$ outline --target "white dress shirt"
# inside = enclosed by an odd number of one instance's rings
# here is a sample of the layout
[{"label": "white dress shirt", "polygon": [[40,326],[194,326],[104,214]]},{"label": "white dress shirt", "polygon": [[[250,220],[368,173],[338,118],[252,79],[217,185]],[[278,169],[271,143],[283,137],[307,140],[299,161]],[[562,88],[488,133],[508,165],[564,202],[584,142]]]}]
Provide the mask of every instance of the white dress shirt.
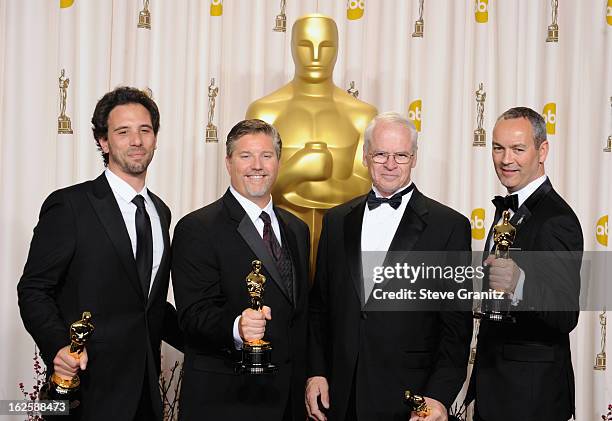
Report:
[{"label": "white dress shirt", "polygon": [[[363,272],[365,300],[367,300],[374,286],[372,279],[372,271],[374,266],[381,266],[388,251],[413,192],[411,191],[402,196],[402,201],[399,207],[395,209],[387,203],[384,203],[374,209],[370,210],[366,203],[362,224],[361,241],[361,248],[362,252],[381,252],[379,253],[368,253],[362,267]],[[410,186],[411,182],[407,185],[402,187],[389,196],[390,197]],[[372,189],[377,197],[382,197],[379,191],[376,187],[372,186]]]},{"label": "white dress shirt", "polygon": [[[273,232],[280,245],[282,245],[279,225],[278,220],[273,209],[273,202],[271,196],[269,201],[265,207],[261,208],[256,204],[242,195],[230,185],[229,190],[242,207],[255,226],[260,236],[263,238],[264,223],[260,216],[262,211],[267,213],[270,217]],[[238,350],[242,349],[243,341],[241,337],[240,337],[238,325],[241,315],[238,315],[235,320],[233,326],[233,335],[235,348]]]},{"label": "white dress shirt", "polygon": [[149,215],[151,223],[153,244],[153,261],[149,291],[150,292],[158,270],[164,250],[162,230],[160,219],[156,209],[145,185],[141,192],[136,192],[127,182],[123,180],[107,168],[105,171],[105,175],[122,214],[127,231],[130,238],[134,258],[136,258],[137,243],[137,239],[135,223],[135,216],[137,208],[135,204],[131,202],[136,195],[140,194],[144,198],[146,211]]}]

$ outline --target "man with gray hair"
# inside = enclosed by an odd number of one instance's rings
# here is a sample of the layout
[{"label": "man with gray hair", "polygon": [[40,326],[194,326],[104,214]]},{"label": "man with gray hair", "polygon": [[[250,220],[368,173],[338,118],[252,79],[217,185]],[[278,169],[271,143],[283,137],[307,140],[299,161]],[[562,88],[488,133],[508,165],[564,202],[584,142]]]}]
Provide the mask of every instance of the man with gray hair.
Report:
[{"label": "man with gray hair", "polygon": [[[499,117],[493,130],[492,161],[499,180],[507,190],[508,196],[495,196],[496,213],[493,224],[500,222],[503,211],[509,211],[511,216],[509,222],[517,229],[509,259],[496,258],[492,253],[484,262],[489,268],[489,275],[485,279],[485,288],[506,292],[512,299],[512,314],[516,323],[498,323],[483,319],[479,331],[476,360],[468,394],[468,401],[475,398],[475,421],[513,421],[519,419],[556,421],[567,421],[575,412],[574,395],[574,376],[571,359],[569,333],[577,326],[579,313],[580,275],[583,235],[579,221],[572,209],[554,189],[545,172],[544,164],[549,150],[544,119],[538,112],[526,107],[516,107],[508,110]],[[487,250],[493,251],[492,226],[486,244]],[[528,251],[538,251],[537,255],[529,255]]]},{"label": "man with gray hair", "polygon": [[411,181],[411,171],[417,163],[417,131],[411,122],[396,113],[384,113],[374,118],[365,132],[363,165],[367,167],[372,180],[372,190],[368,194],[329,210],[324,217],[321,238],[319,243],[316,275],[310,298],[309,317],[309,371],[305,397],[308,414],[317,420],[369,420],[422,419],[401,402],[405,390],[424,396],[431,413],[425,420],[447,420],[449,408],[465,380],[472,329],[471,313],[458,311],[414,311],[408,312],[386,311],[370,311],[365,305],[371,297],[372,285],[365,281],[368,277],[364,270],[362,252],[469,251],[471,242],[469,221],[457,212],[423,195]]},{"label": "man with gray hair", "polygon": [[[230,176],[230,187],[219,200],[187,215],[177,223],[173,240],[172,278],[180,325],[186,337],[183,384],[180,396],[180,417],[184,420],[207,418],[229,420],[262,419],[304,421],[305,411],[302,400],[305,381],[309,235],[307,225],[290,213],[273,205],[271,191],[278,174],[282,140],[275,128],[260,119],[239,121],[231,130],[227,138],[226,167]],[[236,375],[235,368],[240,359],[243,342],[264,339],[272,344],[272,361],[279,369],[274,375]],[[254,268],[253,261],[261,261],[260,275],[265,276],[264,306],[258,311],[251,308],[247,279]]]}]

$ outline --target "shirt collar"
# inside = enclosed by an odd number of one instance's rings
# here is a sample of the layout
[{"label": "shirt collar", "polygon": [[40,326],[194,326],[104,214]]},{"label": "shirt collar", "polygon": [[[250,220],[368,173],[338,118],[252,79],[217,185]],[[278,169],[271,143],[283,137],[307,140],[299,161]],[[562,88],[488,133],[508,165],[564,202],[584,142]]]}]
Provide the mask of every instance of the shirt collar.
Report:
[{"label": "shirt collar", "polygon": [[110,186],[113,192],[127,202],[131,202],[135,196],[139,194],[143,196],[146,202],[152,203],[150,198],[146,184],[140,192],[136,192],[127,182],[115,174],[107,167],[105,170],[105,175]]},{"label": "shirt collar", "polygon": [[253,202],[242,195],[235,189],[230,185],[229,189],[232,194],[243,208],[251,220],[254,222],[260,217],[262,211],[264,211],[273,218],[274,217],[273,208],[273,202],[271,197],[267,204],[263,209]]},{"label": "shirt collar", "polygon": [[[412,183],[412,181],[411,181],[406,185],[401,187],[388,196],[389,198],[393,196],[395,194],[409,187]],[[377,188],[373,185],[372,184],[372,189],[377,197],[383,197],[383,196]],[[409,192],[406,196],[410,197],[411,192],[410,194]]]},{"label": "shirt collar", "polygon": [[517,195],[518,199],[518,206],[520,207],[542,184],[547,180],[547,176],[544,175],[534,180],[521,189],[513,193]]}]

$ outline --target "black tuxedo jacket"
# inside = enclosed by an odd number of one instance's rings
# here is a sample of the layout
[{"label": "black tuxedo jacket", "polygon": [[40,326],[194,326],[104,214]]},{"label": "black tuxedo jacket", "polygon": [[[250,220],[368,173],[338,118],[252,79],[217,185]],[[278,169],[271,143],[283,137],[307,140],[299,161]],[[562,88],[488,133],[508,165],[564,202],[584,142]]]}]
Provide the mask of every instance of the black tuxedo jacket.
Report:
[{"label": "black tuxedo jacket", "polygon": [[[516,254],[517,263],[525,272],[523,299],[518,310],[534,310],[513,312],[517,324],[504,324],[482,321],[478,335],[477,356],[468,394],[469,398],[475,397],[479,415],[486,421],[543,420],[552,421],[569,419],[574,412],[574,376],[571,362],[569,334],[578,323],[578,304],[580,289],[580,273],[583,239],[580,223],[569,205],[560,197],[548,179],[527,199],[509,221],[517,230],[513,248],[520,249]],[[529,256],[528,251],[550,252]],[[555,252],[563,252],[559,259],[554,257]],[[565,308],[570,311],[558,311]]]},{"label": "black tuxedo jacket", "polygon": [[70,343],[69,325],[80,318],[83,311],[91,311],[95,331],[86,345],[89,361],[86,370],[80,373],[82,398],[79,420],[132,420],[140,400],[143,382],[146,374],[157,419],[161,420],[161,400],[158,385],[160,366],[160,346],[162,337],[176,346],[179,337],[174,308],[166,302],[169,278],[170,246],[168,231],[171,216],[169,208],[156,196],[149,192],[161,220],[164,245],[164,253],[149,297],[146,301],[139,280],[130,240],[120,209],[104,174],[96,179],[55,191],[43,203],[22,277],[17,287],[21,316],[25,326],[39,347],[50,376],[53,370],[53,360],[58,350]]},{"label": "black tuxedo jacket", "polygon": [[[172,278],[180,325],[186,336],[186,347],[182,388],[180,398],[180,417],[186,421],[205,418],[231,420],[281,420],[287,405],[292,405],[293,420],[302,421],[306,415],[303,401],[305,382],[308,262],[309,258],[309,235],[307,226],[290,213],[278,208],[274,209],[280,225],[282,245],[288,249],[293,265],[293,296],[289,296],[287,288],[253,223],[229,189],[219,200],[182,218],[176,226],[173,241]],[[235,350],[233,335],[234,321],[250,303],[245,277],[252,271],[252,260],[261,260],[266,280],[263,297],[264,304],[271,308],[272,319],[267,322],[264,340],[271,341],[273,362],[279,370],[273,375],[241,375],[235,373],[235,365],[240,359],[240,352]]]},{"label": "black tuxedo jacket", "polygon": [[[362,287],[361,232],[366,200],[365,195],[332,209],[324,216],[315,281],[311,291],[309,319],[309,376],[323,376],[328,379],[330,390],[329,420],[344,420],[353,382],[359,420],[407,420],[410,414],[403,402],[403,394],[406,389],[438,400],[449,408],[465,380],[472,329],[471,312],[445,311],[363,312],[360,298]],[[390,246],[390,251],[470,251],[470,225],[467,219],[453,210],[425,196],[415,188]]]}]

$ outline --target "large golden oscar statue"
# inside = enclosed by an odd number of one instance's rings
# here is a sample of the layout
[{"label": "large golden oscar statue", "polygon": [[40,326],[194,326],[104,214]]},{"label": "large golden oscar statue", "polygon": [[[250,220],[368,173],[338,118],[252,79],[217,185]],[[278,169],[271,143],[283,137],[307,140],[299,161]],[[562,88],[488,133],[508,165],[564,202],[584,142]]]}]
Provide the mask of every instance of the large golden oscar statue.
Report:
[{"label": "large golden oscar statue", "polygon": [[370,189],[371,183],[367,170],[362,163],[363,132],[377,112],[376,108],[357,99],[333,84],[333,71],[338,51],[338,31],[335,22],[327,16],[314,14],[301,17],[293,24],[291,45],[295,68],[295,76],[291,82],[272,93],[252,103],[247,110],[246,118],[258,118],[274,125],[280,133],[283,143],[280,172],[272,194],[276,204],[294,213],[309,225],[311,233],[311,265],[315,261],[316,247],[320,235],[322,215],[325,210],[365,193]]}]

